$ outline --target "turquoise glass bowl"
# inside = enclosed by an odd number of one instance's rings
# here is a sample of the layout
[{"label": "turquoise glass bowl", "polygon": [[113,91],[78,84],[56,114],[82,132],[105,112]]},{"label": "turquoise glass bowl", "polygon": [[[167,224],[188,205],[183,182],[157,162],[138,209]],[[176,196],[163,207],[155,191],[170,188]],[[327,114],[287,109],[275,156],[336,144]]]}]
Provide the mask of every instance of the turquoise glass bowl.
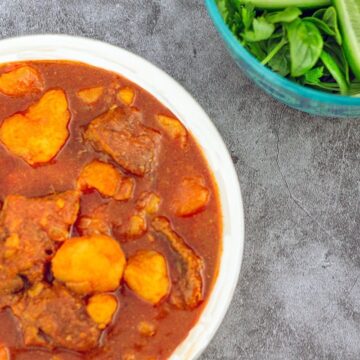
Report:
[{"label": "turquoise glass bowl", "polygon": [[215,0],[205,0],[207,8],[216,28],[220,34],[234,60],[246,75],[255,82],[258,86],[278,100],[293,108],[315,115],[331,117],[360,117],[360,97],[341,96],[327,93],[299,85],[277,74],[264,66],[242,46],[226,25],[217,7]]}]

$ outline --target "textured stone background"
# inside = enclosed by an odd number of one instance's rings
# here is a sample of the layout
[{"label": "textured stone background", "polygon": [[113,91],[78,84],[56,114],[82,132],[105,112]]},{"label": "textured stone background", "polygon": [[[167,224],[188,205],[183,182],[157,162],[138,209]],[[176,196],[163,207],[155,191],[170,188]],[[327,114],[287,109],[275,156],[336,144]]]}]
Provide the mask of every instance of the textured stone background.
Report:
[{"label": "textured stone background", "polygon": [[24,34],[47,33],[65,33],[96,38],[128,49],[146,58],[170,74],[194,95],[216,124],[232,154],[241,182],[246,214],[246,241],[242,273],[232,305],[220,329],[201,360],[264,359],[296,360],[303,359],[360,359],[360,275],[359,224],[359,153],[360,130],[358,120],[351,121],[314,118],[288,108],[270,98],[243,76],[229,56],[214,29],[201,0],[62,0],[0,0],[0,33],[2,38]]}]

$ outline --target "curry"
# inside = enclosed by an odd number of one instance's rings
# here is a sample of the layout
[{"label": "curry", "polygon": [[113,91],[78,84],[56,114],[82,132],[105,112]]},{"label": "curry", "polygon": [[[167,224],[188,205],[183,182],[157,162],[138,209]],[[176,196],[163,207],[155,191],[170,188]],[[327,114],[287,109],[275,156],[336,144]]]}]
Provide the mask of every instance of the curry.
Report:
[{"label": "curry", "polygon": [[0,360],[77,360],[81,359],[158,360],[167,359],[185,338],[200,316],[216,277],[221,248],[222,227],[220,206],[215,182],[197,143],[181,122],[165,107],[143,89],[117,74],[80,63],[65,61],[31,61],[0,65]]}]

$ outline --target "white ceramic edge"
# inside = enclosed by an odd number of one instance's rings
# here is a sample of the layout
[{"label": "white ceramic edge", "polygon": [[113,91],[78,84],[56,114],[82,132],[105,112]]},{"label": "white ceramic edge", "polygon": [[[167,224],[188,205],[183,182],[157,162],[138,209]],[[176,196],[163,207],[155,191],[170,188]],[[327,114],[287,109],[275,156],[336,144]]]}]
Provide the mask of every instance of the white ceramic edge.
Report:
[{"label": "white ceramic edge", "polygon": [[179,346],[171,356],[170,360],[194,360],[200,355],[209,343],[220,325],[230,304],[237,283],[242,260],[244,237],[244,221],[242,200],[238,178],[228,151],[221,137],[212,122],[203,110],[187,91],[174,80],[164,72],[140,57],[120,48],[95,40],[64,35],[35,35],[0,40],[0,63],[11,61],[51,59],[63,59],[79,61],[113,71],[122,75],[141,86],[152,94],[175,114],[193,134],[202,148],[205,155],[218,183],[223,214],[223,250],[218,277],[208,302],[199,320],[184,341]]}]

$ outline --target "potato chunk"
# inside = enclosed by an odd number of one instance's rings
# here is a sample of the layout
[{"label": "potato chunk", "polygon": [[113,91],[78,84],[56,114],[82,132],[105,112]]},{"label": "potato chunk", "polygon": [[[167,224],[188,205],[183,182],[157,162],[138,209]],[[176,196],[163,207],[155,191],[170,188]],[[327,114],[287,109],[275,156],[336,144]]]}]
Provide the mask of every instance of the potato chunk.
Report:
[{"label": "potato chunk", "polygon": [[78,97],[85,103],[88,104],[92,104],[98,101],[101,96],[102,95],[104,90],[102,86],[98,86],[100,87],[95,87],[84,89],[81,90],[77,92]]},{"label": "potato chunk", "polygon": [[124,104],[129,106],[133,104],[135,97],[135,92],[132,88],[128,87],[123,87],[125,88],[120,89],[117,95],[118,100],[119,100],[124,103]]},{"label": "potato chunk", "polygon": [[133,179],[122,176],[112,165],[96,160],[86,165],[82,171],[78,180],[78,185],[80,189],[93,188],[97,190],[103,195],[111,197],[117,200],[128,200],[132,196],[134,185]]},{"label": "potato chunk", "polygon": [[205,187],[204,180],[199,177],[190,177],[188,178],[184,178],[179,187],[175,193],[175,197],[172,206],[173,211],[177,216],[184,217],[192,215],[202,211],[206,206],[209,200],[210,194],[209,190]]},{"label": "potato chunk", "polygon": [[107,294],[98,294],[91,297],[87,306],[87,311],[90,317],[98,324],[100,329],[104,329],[112,320],[114,314],[118,306],[117,299],[113,295]]},{"label": "potato chunk", "polygon": [[146,213],[147,214],[152,215],[156,213],[159,209],[161,201],[160,197],[156,194],[152,192],[143,192],[140,196],[140,197],[137,203],[137,209]]},{"label": "potato chunk", "polygon": [[159,124],[171,139],[179,141],[180,146],[183,147],[186,145],[187,139],[187,130],[179,120],[174,118],[163,115],[158,115],[156,118]]},{"label": "potato chunk", "polygon": [[168,295],[170,288],[170,282],[166,260],[163,255],[155,251],[149,251],[139,251],[129,259],[124,274],[124,278],[128,286],[141,298],[155,305]]},{"label": "potato chunk", "polygon": [[141,321],[138,325],[138,330],[141,335],[147,337],[151,337],[155,335],[156,333],[156,328],[154,324],[148,321]]},{"label": "potato chunk", "polygon": [[10,360],[10,356],[7,348],[4,346],[0,344],[0,360]]},{"label": "potato chunk", "polygon": [[50,90],[36,103],[30,106],[25,113],[19,113],[5,119],[0,128],[0,139],[9,150],[16,155],[21,157],[31,165],[48,162],[57,154],[66,141],[69,135],[67,127],[70,118],[70,114],[67,108],[67,101],[63,90]]},{"label": "potato chunk", "polygon": [[129,220],[129,224],[127,234],[130,237],[138,237],[142,235],[146,232],[147,226],[146,221],[144,217],[140,215],[132,215]]},{"label": "potato chunk", "polygon": [[65,283],[73,291],[80,294],[88,294],[96,292],[102,292],[113,291],[118,287],[124,271],[125,263],[125,256],[118,242],[109,236],[101,235],[95,235],[68,239],[58,251],[52,261],[52,268],[55,278]]},{"label": "potato chunk", "polygon": [[0,75],[0,91],[6,95],[11,96],[22,96],[28,93],[39,91],[41,91],[43,87],[43,82],[38,72],[33,68],[27,65],[25,65]]}]

